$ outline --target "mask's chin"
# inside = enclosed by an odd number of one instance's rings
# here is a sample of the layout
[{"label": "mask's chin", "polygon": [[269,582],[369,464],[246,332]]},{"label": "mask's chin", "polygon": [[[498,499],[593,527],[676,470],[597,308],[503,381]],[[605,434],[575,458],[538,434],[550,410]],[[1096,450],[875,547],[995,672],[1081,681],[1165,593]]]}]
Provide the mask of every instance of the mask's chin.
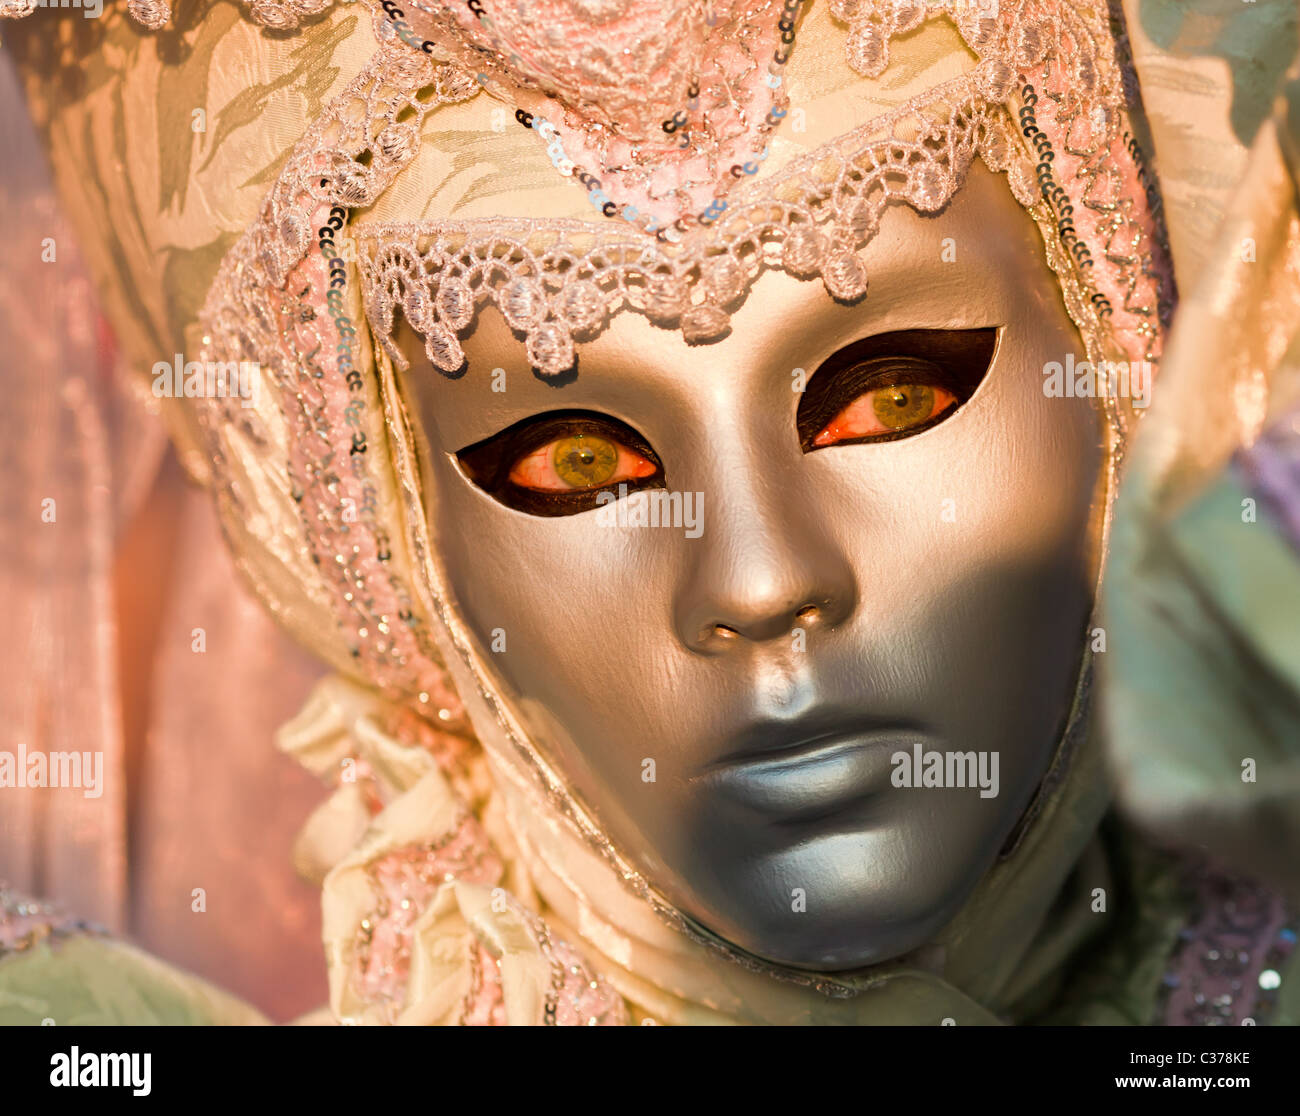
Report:
[{"label": "mask's chin", "polygon": [[[481,737],[516,780],[532,781],[510,736],[550,770],[553,807],[556,790],[576,810],[560,824],[568,839],[600,853],[621,879],[624,903],[632,893],[651,894],[653,906],[688,936],[750,969],[802,983],[824,975],[833,983],[890,961],[928,969],[936,965],[935,942],[960,914],[978,888],[985,872],[932,876],[923,888],[910,888],[893,900],[893,910],[882,914],[880,896],[860,895],[842,910],[823,911],[799,922],[793,935],[789,918],[765,921],[762,910],[749,925],[718,926],[696,898],[701,885],[665,862],[644,838],[619,846],[609,838],[610,831],[634,832],[633,823],[612,794],[585,802],[547,760],[548,755],[582,753],[560,722],[538,701],[503,694],[504,684],[475,656],[478,693],[489,693],[504,716],[478,726]],[[1013,855],[1064,782],[1075,752],[1088,728],[1092,663],[1086,644],[1081,654],[1070,710],[1051,750],[1047,770],[985,868]],[[522,849],[533,857],[540,826],[554,826],[564,812],[541,806],[544,798],[530,798],[510,816]],[[562,850],[551,885],[576,893],[580,906],[619,922],[617,913],[600,910],[601,885],[592,887]],[[561,911],[574,895],[562,897],[542,885],[541,899]],[[854,840],[854,834],[824,837],[823,841]],[[844,860],[829,849],[827,860]],[[816,858],[815,841],[805,851]]]}]

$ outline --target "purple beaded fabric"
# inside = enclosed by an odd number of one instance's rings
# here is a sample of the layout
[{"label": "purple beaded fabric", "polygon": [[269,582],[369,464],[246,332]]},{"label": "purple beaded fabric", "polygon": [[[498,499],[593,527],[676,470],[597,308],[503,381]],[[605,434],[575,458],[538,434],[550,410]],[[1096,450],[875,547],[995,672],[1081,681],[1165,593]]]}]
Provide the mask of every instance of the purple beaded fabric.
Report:
[{"label": "purple beaded fabric", "polygon": [[1296,945],[1296,918],[1276,894],[1246,879],[1225,875],[1206,865],[1192,871],[1189,880],[1196,906],[1166,966],[1156,1024],[1183,1026],[1265,1025],[1272,1020],[1282,982],[1284,968]]}]

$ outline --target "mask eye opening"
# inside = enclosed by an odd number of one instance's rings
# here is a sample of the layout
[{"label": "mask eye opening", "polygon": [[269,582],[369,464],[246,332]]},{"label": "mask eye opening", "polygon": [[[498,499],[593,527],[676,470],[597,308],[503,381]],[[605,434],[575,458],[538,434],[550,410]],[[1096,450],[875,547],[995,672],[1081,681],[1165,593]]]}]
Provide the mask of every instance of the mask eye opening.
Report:
[{"label": "mask eye opening", "polygon": [[[453,454],[464,477],[494,499],[513,510],[544,517],[570,515],[596,507],[598,493],[613,491],[620,496],[649,488],[666,487],[663,464],[646,439],[628,424],[598,411],[566,410],[532,415]],[[551,491],[527,487],[512,480],[512,471],[522,460],[553,441],[581,436],[605,440],[642,458],[653,467],[652,473],[637,477],[621,477],[604,484],[567,491]]]},{"label": "mask eye opening", "polygon": [[[805,453],[841,445],[890,441],[917,435],[952,417],[973,396],[985,378],[995,356],[1000,327],[957,330],[907,330],[877,334],[844,346],[820,365],[809,380],[797,406],[796,425],[801,447]],[[893,385],[920,384],[942,389],[957,401],[930,419],[905,429],[816,445],[818,436],[853,402],[869,392]]]}]

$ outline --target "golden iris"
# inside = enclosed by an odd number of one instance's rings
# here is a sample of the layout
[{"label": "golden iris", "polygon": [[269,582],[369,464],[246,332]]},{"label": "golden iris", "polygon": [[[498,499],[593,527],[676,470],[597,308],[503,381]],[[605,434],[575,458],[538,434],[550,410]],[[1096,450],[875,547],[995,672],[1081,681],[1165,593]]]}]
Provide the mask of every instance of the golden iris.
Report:
[{"label": "golden iris", "polygon": [[580,434],[557,441],[553,455],[553,462],[556,473],[565,483],[576,488],[597,486],[606,483],[614,473],[618,462],[618,451],[616,446],[608,440],[593,436]]},{"label": "golden iris", "polygon": [[873,400],[873,407],[875,415],[882,425],[891,430],[905,429],[931,418],[935,402],[935,393],[931,387],[921,384],[903,384],[875,390]]}]

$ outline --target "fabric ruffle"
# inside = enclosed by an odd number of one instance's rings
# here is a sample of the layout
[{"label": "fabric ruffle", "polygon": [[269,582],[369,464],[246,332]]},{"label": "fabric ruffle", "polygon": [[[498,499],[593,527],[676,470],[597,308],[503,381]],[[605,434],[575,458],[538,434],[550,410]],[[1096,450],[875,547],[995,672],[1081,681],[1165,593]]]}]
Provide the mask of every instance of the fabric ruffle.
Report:
[{"label": "fabric ruffle", "polygon": [[623,999],[592,973],[572,945],[554,936],[535,912],[531,884],[517,863],[514,843],[498,817],[482,754],[468,740],[431,730],[421,719],[336,676],[321,683],[303,713],[280,732],[280,747],[338,785],[329,799],[309,820],[294,851],[300,870],[315,876],[323,870],[323,926],[332,1012],[342,1023],[572,1025],[615,1025],[628,1021]]}]

